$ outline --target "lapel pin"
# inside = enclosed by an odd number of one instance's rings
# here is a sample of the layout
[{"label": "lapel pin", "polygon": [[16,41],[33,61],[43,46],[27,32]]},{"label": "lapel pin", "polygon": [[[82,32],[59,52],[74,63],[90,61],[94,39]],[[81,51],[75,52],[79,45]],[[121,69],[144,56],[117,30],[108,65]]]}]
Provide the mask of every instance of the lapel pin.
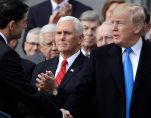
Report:
[{"label": "lapel pin", "polygon": [[74,69],[69,70],[72,72],[74,72]]}]

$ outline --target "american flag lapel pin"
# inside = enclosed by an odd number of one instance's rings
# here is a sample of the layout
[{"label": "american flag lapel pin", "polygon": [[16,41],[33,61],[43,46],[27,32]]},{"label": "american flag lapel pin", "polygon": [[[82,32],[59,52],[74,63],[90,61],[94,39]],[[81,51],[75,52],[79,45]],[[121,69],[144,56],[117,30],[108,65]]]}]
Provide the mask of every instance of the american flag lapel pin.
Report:
[{"label": "american flag lapel pin", "polygon": [[74,69],[69,70],[72,72],[74,72]]}]

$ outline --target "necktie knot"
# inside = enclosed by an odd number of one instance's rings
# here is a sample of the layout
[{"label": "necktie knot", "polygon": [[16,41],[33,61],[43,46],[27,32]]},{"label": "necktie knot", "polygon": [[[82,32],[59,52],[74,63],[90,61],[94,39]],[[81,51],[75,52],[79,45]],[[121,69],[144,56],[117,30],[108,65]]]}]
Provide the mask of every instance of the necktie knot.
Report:
[{"label": "necktie knot", "polygon": [[61,7],[59,5],[55,8],[55,12],[59,10],[60,10]]},{"label": "necktie knot", "polygon": [[62,66],[66,66],[67,62],[68,64],[67,60],[63,60],[62,62]]},{"label": "necktie knot", "polygon": [[133,50],[130,48],[126,48],[125,51],[126,53],[130,54]]}]

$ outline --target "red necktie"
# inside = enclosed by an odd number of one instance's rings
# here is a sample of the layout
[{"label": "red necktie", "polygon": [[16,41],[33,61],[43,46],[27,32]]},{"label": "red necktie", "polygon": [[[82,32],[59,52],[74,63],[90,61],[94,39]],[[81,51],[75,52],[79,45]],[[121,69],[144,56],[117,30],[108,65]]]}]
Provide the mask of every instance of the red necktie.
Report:
[{"label": "red necktie", "polygon": [[68,63],[67,60],[63,60],[62,63],[62,65],[59,72],[58,73],[55,80],[56,84],[59,86],[66,73],[66,64]]}]

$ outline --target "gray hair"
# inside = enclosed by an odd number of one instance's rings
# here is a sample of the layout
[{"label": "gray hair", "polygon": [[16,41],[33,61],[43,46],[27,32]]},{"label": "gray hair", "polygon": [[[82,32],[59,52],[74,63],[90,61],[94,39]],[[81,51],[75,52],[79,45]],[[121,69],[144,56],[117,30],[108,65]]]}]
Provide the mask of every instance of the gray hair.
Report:
[{"label": "gray hair", "polygon": [[48,33],[55,33],[56,27],[56,25],[54,24],[48,24],[46,25],[45,25],[41,28],[39,38],[39,44],[42,44],[43,42],[43,34]]},{"label": "gray hair", "polygon": [[98,21],[99,23],[99,13],[98,15],[95,11],[91,10],[89,10],[84,12],[83,12],[80,17],[80,20],[83,21]]},{"label": "gray hair", "polygon": [[27,42],[29,40],[31,35],[39,35],[40,31],[41,28],[37,27],[35,28],[34,28],[28,31],[30,32],[27,33],[26,40]]},{"label": "gray hair", "polygon": [[66,17],[61,17],[58,22],[57,25],[57,27],[59,23],[63,21],[72,21],[74,23],[77,35],[82,35],[83,33],[83,27],[79,19],[72,16],[64,16]]}]

